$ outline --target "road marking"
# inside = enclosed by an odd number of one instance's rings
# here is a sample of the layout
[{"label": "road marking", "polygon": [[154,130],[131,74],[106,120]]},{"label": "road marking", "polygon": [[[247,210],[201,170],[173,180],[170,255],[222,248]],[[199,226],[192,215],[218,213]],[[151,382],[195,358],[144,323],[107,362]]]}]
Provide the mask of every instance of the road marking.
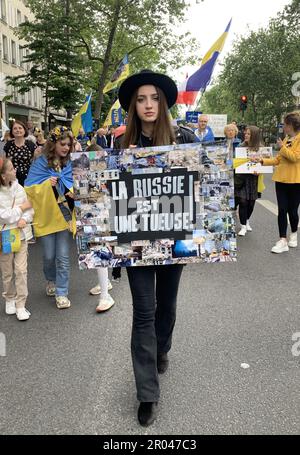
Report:
[{"label": "road marking", "polygon": [[[268,210],[273,214],[277,216],[278,216],[278,206],[270,201],[268,200],[264,200],[260,199],[256,201],[262,206]],[[288,224],[290,227],[290,223],[288,218]],[[299,228],[300,226],[300,220],[298,226]]]},{"label": "road marking", "polygon": [[268,200],[258,199],[256,202],[258,203],[275,215],[278,216],[278,209],[277,205]]}]

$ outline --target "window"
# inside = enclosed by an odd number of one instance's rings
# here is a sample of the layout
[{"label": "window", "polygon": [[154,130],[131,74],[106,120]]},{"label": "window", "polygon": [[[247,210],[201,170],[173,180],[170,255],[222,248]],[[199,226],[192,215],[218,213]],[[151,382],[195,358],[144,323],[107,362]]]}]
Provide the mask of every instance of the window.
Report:
[{"label": "window", "polygon": [[17,88],[15,87],[13,87],[13,100],[16,102],[18,102],[18,95]]},{"label": "window", "polygon": [[8,50],[8,41],[6,36],[4,35],[2,35],[3,52],[3,60],[7,62],[9,61]]},{"label": "window", "polygon": [[22,21],[21,14],[21,10],[20,12],[17,8],[17,26],[19,26]]},{"label": "window", "polygon": [[30,89],[28,92],[28,105],[30,105],[31,107],[32,103],[32,92]]},{"label": "window", "polygon": [[28,17],[26,16],[24,16],[24,22],[28,22]]},{"label": "window", "polygon": [[0,10],[1,18],[5,23],[6,21],[6,0],[0,0]]},{"label": "window", "polygon": [[25,104],[25,93],[22,93],[21,96],[21,104]]},{"label": "window", "polygon": [[23,49],[21,45],[19,45],[19,57],[20,67],[23,68],[24,68],[23,55],[24,57],[23,50]]},{"label": "window", "polygon": [[12,61],[11,59],[12,64],[16,65],[17,64],[16,55],[16,45],[15,41],[12,40],[11,42],[12,52]]},{"label": "window", "polygon": [[33,91],[34,101],[34,106],[37,107],[38,105],[38,89],[36,86]]},{"label": "window", "polygon": [[[27,62],[26,65],[26,70],[29,71],[30,71],[30,62]],[[30,53],[29,49],[27,47],[26,52],[26,57],[28,57]]]}]

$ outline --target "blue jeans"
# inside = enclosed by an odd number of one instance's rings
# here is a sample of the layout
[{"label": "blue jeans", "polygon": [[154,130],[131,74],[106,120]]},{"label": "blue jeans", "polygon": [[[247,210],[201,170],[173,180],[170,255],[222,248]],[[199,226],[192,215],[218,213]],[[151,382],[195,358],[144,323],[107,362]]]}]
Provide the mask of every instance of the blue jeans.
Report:
[{"label": "blue jeans", "polygon": [[40,237],[43,249],[43,269],[46,280],[54,282],[56,285],[56,296],[67,296],[69,287],[70,263],[69,257],[70,243],[70,232],[67,230],[55,233]]}]

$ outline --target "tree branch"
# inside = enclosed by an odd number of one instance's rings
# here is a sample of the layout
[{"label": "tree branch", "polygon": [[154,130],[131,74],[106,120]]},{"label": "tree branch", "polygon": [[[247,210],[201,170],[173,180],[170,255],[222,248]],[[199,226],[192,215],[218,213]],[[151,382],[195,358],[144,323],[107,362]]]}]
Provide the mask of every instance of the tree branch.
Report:
[{"label": "tree branch", "polygon": [[145,44],[138,46],[132,49],[128,52],[126,53],[129,55],[138,50],[141,48],[145,47],[146,46],[151,45],[151,43],[145,43]]},{"label": "tree branch", "polygon": [[83,44],[80,45],[80,44],[73,46],[76,48],[85,48],[87,53],[88,59],[94,61],[99,61],[102,63],[104,63],[104,59],[100,57],[98,57],[92,56],[90,48],[88,44],[82,36],[80,36],[81,41],[82,39]]}]

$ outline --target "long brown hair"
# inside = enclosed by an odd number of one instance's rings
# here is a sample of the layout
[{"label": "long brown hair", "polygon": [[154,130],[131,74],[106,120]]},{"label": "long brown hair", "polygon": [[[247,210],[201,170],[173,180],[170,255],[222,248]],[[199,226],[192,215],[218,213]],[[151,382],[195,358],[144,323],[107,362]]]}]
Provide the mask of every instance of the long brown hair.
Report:
[{"label": "long brown hair", "polygon": [[[163,91],[160,88],[156,87],[155,88],[159,96],[159,104],[158,117],[154,124],[153,135],[153,146],[171,145],[175,140],[174,130],[172,127],[169,116],[166,98]],[[136,105],[138,89],[137,88],[132,97],[129,108],[127,125],[122,147],[127,148],[131,145],[135,145],[138,143],[142,129],[141,121],[136,112]]]},{"label": "long brown hair", "polygon": [[249,142],[245,142],[245,145],[250,148],[253,149],[257,149],[262,146],[263,146],[260,129],[256,126],[252,125],[248,126],[244,129],[247,130],[247,128],[250,132],[250,138]]},{"label": "long brown hair", "polygon": [[58,140],[53,140],[53,136],[50,135],[50,136],[47,140],[43,148],[43,153],[45,156],[48,162],[48,166],[51,168],[56,168],[56,164],[53,162],[58,159],[57,158],[55,151],[57,142],[60,142],[68,138],[70,139],[70,145],[68,154],[64,158],[60,158],[60,166],[61,168],[65,166],[70,159],[70,154],[73,150],[74,139],[72,134],[71,131],[65,131],[60,134],[60,136],[56,139]]}]

